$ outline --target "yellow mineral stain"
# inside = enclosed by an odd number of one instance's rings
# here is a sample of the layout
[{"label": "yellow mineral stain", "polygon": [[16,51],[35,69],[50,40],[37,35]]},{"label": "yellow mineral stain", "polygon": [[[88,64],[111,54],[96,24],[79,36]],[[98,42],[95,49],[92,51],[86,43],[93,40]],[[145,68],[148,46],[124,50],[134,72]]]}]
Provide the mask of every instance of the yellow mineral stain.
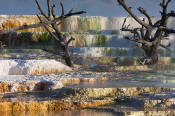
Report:
[{"label": "yellow mineral stain", "polygon": [[26,107],[26,111],[29,112],[35,112],[38,111],[36,112],[41,111],[47,111],[48,109],[49,101],[35,101],[33,102],[27,102],[25,106]]},{"label": "yellow mineral stain", "polygon": [[9,86],[10,86],[8,82],[0,82],[0,93],[5,92],[9,92],[10,90],[9,91]]},{"label": "yellow mineral stain", "polygon": [[[12,16],[11,16],[7,18],[6,19],[4,22],[1,23],[5,26],[6,29],[8,29],[19,26],[23,26],[32,24],[36,24],[40,22],[39,21],[37,17],[32,15],[30,16],[25,15],[23,16],[18,17]],[[37,28],[33,28],[16,31],[19,32],[46,32],[45,28],[43,27],[39,27]],[[59,25],[58,24],[58,28],[61,29],[61,25]],[[2,29],[2,25],[1,24],[0,29]],[[43,20],[44,21],[45,19],[41,17]],[[51,31],[53,31],[52,28]],[[59,24],[59,22],[57,23]]]},{"label": "yellow mineral stain", "polygon": [[86,102],[80,102],[80,108],[89,108],[96,107],[108,104],[112,103],[111,102],[110,100],[94,100],[96,101]]},{"label": "yellow mineral stain", "polygon": [[20,103],[16,102],[18,103],[13,103],[13,107],[12,110],[15,111],[14,113],[19,115],[24,114],[25,109],[26,111],[25,107],[25,103],[23,102],[18,102]]},{"label": "yellow mineral stain", "polygon": [[13,102],[0,102],[0,111],[12,111],[13,107]]},{"label": "yellow mineral stain", "polygon": [[62,79],[62,83],[64,86],[71,83],[75,84],[84,83],[93,83],[99,81],[105,81],[108,79],[106,77],[98,78],[80,78],[76,77],[78,78],[64,78]]},{"label": "yellow mineral stain", "polygon": [[31,72],[30,74],[34,75],[39,74],[47,74],[59,72],[64,72],[69,71],[71,70],[67,70],[63,68],[64,69],[44,69],[46,70],[42,69],[38,69]]},{"label": "yellow mineral stain", "polygon": [[119,66],[114,69],[119,70],[150,70],[152,69],[147,66]]}]

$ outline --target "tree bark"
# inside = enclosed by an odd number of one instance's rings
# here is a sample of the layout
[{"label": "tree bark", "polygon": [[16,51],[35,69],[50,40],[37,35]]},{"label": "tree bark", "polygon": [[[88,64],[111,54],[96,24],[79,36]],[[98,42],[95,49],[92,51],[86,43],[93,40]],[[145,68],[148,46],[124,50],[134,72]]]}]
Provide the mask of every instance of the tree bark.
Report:
[{"label": "tree bark", "polygon": [[[175,33],[175,30],[173,29],[169,29],[167,26],[168,19],[171,17],[175,17],[175,11],[171,11],[169,14],[167,9],[169,4],[172,0],[162,0],[162,2],[160,2],[160,6],[162,7],[161,15],[161,19],[154,23],[153,22],[149,14],[141,7],[138,8],[138,11],[145,16],[142,21],[131,9],[131,7],[128,7],[125,2],[125,0],[118,0],[119,5],[121,5],[129,14],[133,19],[141,25],[141,27],[139,28],[133,28],[135,27],[130,28],[129,29],[130,25],[126,25],[126,17],[125,19],[122,26],[121,31],[125,31],[129,32],[134,35],[132,37],[128,36],[127,36],[124,38],[135,42],[141,44],[141,48],[143,49],[145,54],[144,56],[145,57],[138,60],[141,60],[141,64],[152,65],[152,64],[156,64],[158,61],[158,50],[159,46],[171,51],[170,46],[172,44],[165,45],[161,44],[161,41],[166,38],[168,38],[169,34],[174,33]],[[145,21],[145,17],[146,18],[148,22]]]},{"label": "tree bark", "polygon": [[64,56],[63,56],[65,60],[65,62],[68,66],[73,67],[74,67],[74,65],[72,61],[70,56],[68,47],[66,46],[62,46],[62,50],[64,51]]},{"label": "tree bark", "polygon": [[158,51],[157,53],[158,49],[158,46],[156,45],[152,45],[154,46],[144,46],[143,49],[145,53],[145,57],[146,56],[144,60],[145,60],[145,63],[143,64],[148,65],[152,65],[157,63],[158,61]]}]

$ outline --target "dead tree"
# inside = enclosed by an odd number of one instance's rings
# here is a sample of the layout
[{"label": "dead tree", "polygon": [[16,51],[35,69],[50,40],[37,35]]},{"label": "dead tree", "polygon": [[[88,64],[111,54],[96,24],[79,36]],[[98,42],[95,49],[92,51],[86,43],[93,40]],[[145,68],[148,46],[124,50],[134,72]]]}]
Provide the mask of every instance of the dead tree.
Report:
[{"label": "dead tree", "polygon": [[[134,36],[127,36],[124,38],[135,42],[140,44],[139,48],[140,47],[144,50],[145,54],[144,58],[139,61],[143,64],[149,65],[158,63],[158,48],[161,47],[171,51],[170,47],[171,43],[170,43],[167,45],[160,44],[163,39],[168,39],[170,33],[175,33],[175,30],[171,29],[170,30],[167,26],[168,20],[170,17],[175,17],[175,13],[174,11],[168,12],[168,7],[169,3],[173,0],[162,0],[160,4],[160,5],[162,9],[161,14],[161,18],[155,22],[152,21],[152,19],[148,13],[141,7],[138,8],[138,11],[146,17],[144,18],[143,19],[143,20],[133,13],[132,9],[126,5],[125,0],[118,0],[119,5],[121,5],[129,14],[133,19],[141,25],[139,28],[130,28],[130,24],[128,25],[126,25],[127,18],[125,18],[122,26],[121,31],[125,31],[129,32]],[[147,20],[147,21],[145,20],[146,18]]]},{"label": "dead tree", "polygon": [[[64,17],[59,20],[61,21],[57,23],[57,22],[52,23],[51,25],[47,25],[42,22],[44,22],[40,16],[38,14],[37,16],[40,21],[41,25],[42,23],[44,27],[50,34],[58,43],[61,47],[63,51],[63,56],[67,65],[73,67],[73,65],[69,52],[68,46],[71,41],[75,39],[71,37],[67,41],[66,36],[65,36],[59,31],[58,26],[63,19],[64,19],[65,15],[64,10],[64,6],[62,2],[60,2],[60,4],[62,11],[61,17]],[[47,0],[48,11],[46,15],[46,12],[45,14],[38,1],[38,0],[35,0],[36,3],[41,14],[45,19],[45,20],[50,21],[55,20],[57,17],[55,13],[55,5],[54,3],[51,7],[50,4],[50,0]],[[71,12],[75,9],[71,9],[68,14],[73,13]],[[50,28],[51,26],[52,30]],[[54,32],[52,31],[53,29],[54,31]],[[84,13],[83,11],[82,13]]]},{"label": "dead tree", "polygon": [[[63,56],[67,65],[73,67],[73,64],[69,53],[68,46],[71,41],[75,39],[71,37],[67,41],[66,36],[65,36],[61,33],[58,27],[62,22],[64,20],[69,17],[74,16],[72,15],[77,15],[82,14],[87,12],[83,11],[73,12],[74,8],[72,8],[69,12],[65,14],[64,7],[63,3],[61,1],[60,4],[62,12],[60,16],[56,16],[55,11],[55,6],[57,5],[53,4],[51,7],[50,2],[50,0],[47,0],[47,6],[48,10],[47,14],[45,13],[41,7],[39,2],[37,1],[39,0],[35,0],[36,3],[41,14],[41,15],[42,16],[38,15],[37,16],[40,22],[37,24],[26,25],[15,27],[10,29],[6,29],[0,30],[0,34],[7,34],[11,32],[13,32],[19,30],[27,29],[31,28],[35,28],[43,26],[56,41],[62,49],[63,51]],[[44,17],[44,21],[43,19]]]}]

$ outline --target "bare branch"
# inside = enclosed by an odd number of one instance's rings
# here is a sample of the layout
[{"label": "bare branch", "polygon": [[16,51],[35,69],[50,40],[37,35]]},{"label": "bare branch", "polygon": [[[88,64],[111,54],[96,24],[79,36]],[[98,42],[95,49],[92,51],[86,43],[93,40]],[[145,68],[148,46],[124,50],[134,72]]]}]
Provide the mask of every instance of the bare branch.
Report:
[{"label": "bare branch", "polygon": [[56,22],[61,20],[61,19],[70,17],[70,16],[82,14],[87,12],[83,11],[78,11],[80,12],[76,12],[67,14],[63,17],[62,16],[58,17],[53,20],[48,21],[41,23],[28,25],[20,26],[5,30],[0,30],[0,34],[5,34],[10,32],[14,32],[14,31],[27,29],[31,28],[35,28],[43,26],[44,23],[46,25],[51,24],[56,23]]},{"label": "bare branch", "polygon": [[167,15],[167,10],[168,4],[172,1],[170,0],[169,0],[165,1],[167,0],[162,0],[162,3],[161,1],[160,5],[162,8],[163,9],[161,13],[162,14],[162,18],[165,20],[167,18],[169,17],[166,17]]},{"label": "bare branch", "polygon": [[175,17],[175,12],[173,11],[172,11],[166,15],[169,17]]},{"label": "bare branch", "polygon": [[[63,53],[64,52],[63,56],[67,65],[73,67],[73,63],[72,63],[68,48],[69,47],[68,44],[75,38],[71,38],[67,41],[66,42],[66,37],[59,31],[58,26],[63,20],[64,19],[66,18],[74,15],[86,13],[85,11],[76,12],[72,13],[73,9],[71,9],[69,13],[65,14],[64,13],[64,6],[62,2],[60,2],[60,3],[62,10],[62,15],[58,17],[57,18],[54,12],[55,5],[54,4],[51,8],[50,5],[50,0],[47,0],[48,14],[48,16],[46,15],[41,7],[39,2],[37,1],[39,0],[35,0],[35,1],[42,16],[48,20],[46,21],[42,21],[41,17],[38,14],[37,16],[40,22],[41,23],[36,24],[26,25],[20,26],[5,30],[0,30],[0,34],[3,34],[19,30],[27,29],[32,28],[36,28],[42,26],[46,29],[53,38],[54,39],[56,40],[62,49]],[[48,26],[51,26],[55,33],[54,33],[50,30]],[[4,47],[0,41],[0,48],[2,48]],[[57,25],[58,20],[59,22]],[[52,19],[53,16],[53,21]]]},{"label": "bare branch", "polygon": [[136,37],[141,39],[141,37],[139,33],[139,31],[142,29],[140,28],[129,29],[130,25],[129,23],[129,25],[125,25],[127,18],[127,16],[124,20],[123,25],[122,23],[122,28],[119,30],[123,31],[127,31],[134,34],[134,38],[136,38]]},{"label": "bare branch", "polygon": [[166,8],[168,5],[171,1],[172,0],[168,0],[166,4]]},{"label": "bare branch", "polygon": [[141,7],[138,8],[138,9],[140,12],[141,13],[145,15],[147,18],[150,26],[151,25],[152,27],[152,21],[150,17],[146,11]]},{"label": "bare branch", "polygon": [[127,18],[125,18],[123,24],[122,25],[122,29],[125,28],[125,25]]},{"label": "bare branch", "polygon": [[161,22],[162,22],[162,19],[158,20],[158,21],[154,23],[153,27],[159,27]]},{"label": "bare branch", "polygon": [[164,9],[166,9],[168,5],[171,1],[172,0],[167,0],[167,3],[166,0],[162,0],[162,3],[161,1],[160,6]]},{"label": "bare branch", "polygon": [[47,0],[48,13],[48,18],[51,19],[51,11],[50,4],[50,0]]},{"label": "bare branch", "polygon": [[66,45],[68,46],[69,45],[71,41],[75,40],[76,39],[72,37],[67,41]]},{"label": "bare branch", "polygon": [[125,39],[126,39],[137,42],[138,43],[144,44],[148,46],[152,46],[154,44],[151,42],[149,42],[142,39],[129,37],[125,37]]},{"label": "bare branch", "polygon": [[[144,26],[142,26],[142,28],[140,30],[141,35],[142,39],[143,39],[145,35],[144,30]],[[145,18],[143,18],[143,22],[145,22]]]},{"label": "bare branch", "polygon": [[130,29],[126,28],[122,28],[121,31],[127,31],[134,34],[134,39],[136,37],[140,38],[140,36],[138,30],[140,30],[140,28]]},{"label": "bare branch", "polygon": [[163,30],[163,31],[169,34],[171,33],[175,33],[175,30],[173,29],[167,29]]},{"label": "bare branch", "polygon": [[[140,21],[140,19],[131,11],[130,7],[127,7],[126,3],[125,5],[125,0],[118,0],[119,4],[142,26],[141,28],[137,28],[129,29],[128,26],[125,26],[126,20],[126,19],[124,20],[121,31],[127,31],[133,33],[133,36],[131,37],[126,37],[124,38],[141,44],[141,47],[144,51],[146,57],[144,57],[141,63],[149,65],[154,64],[158,62],[158,50],[159,46],[171,51],[170,46],[172,44],[165,45],[161,44],[162,39],[167,39],[169,34],[171,33],[175,33],[175,30],[173,29],[169,29],[167,28],[168,18],[171,17],[175,17],[175,12],[173,11],[172,11],[169,13],[167,13],[167,9],[168,5],[172,0],[162,0],[162,3],[161,1],[160,5],[162,8],[163,9],[161,13],[161,19],[157,21],[153,24],[151,18],[143,8],[139,7],[138,10],[144,15],[145,15],[148,20],[149,24],[146,23],[144,19]],[[152,33],[155,28],[156,33]],[[141,38],[143,39],[140,39]]]},{"label": "bare branch", "polygon": [[52,5],[51,10],[52,16],[55,18],[56,17],[54,7],[55,9],[55,5]]},{"label": "bare branch", "polygon": [[39,0],[35,0],[36,3],[41,14],[47,19],[48,19],[47,15],[44,13],[41,7],[39,2],[37,1]]},{"label": "bare branch", "polygon": [[133,13],[129,7],[126,6],[128,5],[126,5],[124,0],[118,0],[119,5],[120,5],[133,17],[139,24],[144,26],[145,28],[150,29],[151,29],[151,26],[150,26],[146,23],[141,20]]},{"label": "bare branch", "polygon": [[165,3],[165,0],[162,0],[162,2],[160,4],[161,7],[163,7]]},{"label": "bare branch", "polygon": [[175,33],[175,30],[174,29],[170,29],[166,27],[162,26],[158,28],[166,33],[166,34]]},{"label": "bare branch", "polygon": [[42,21],[42,20],[38,14],[37,16],[40,21],[40,22],[44,27],[56,40],[60,42],[59,38],[49,30],[49,29]]},{"label": "bare branch", "polygon": [[63,2],[60,2],[61,7],[62,11],[62,15],[64,18],[64,6]]}]

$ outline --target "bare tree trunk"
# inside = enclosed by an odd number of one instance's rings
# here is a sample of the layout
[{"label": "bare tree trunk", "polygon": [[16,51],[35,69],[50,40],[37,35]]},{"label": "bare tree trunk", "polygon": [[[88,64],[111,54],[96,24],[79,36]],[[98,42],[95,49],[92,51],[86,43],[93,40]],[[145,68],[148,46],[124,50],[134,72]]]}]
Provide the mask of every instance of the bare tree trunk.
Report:
[{"label": "bare tree trunk", "polygon": [[[131,8],[126,5],[125,0],[118,0],[119,5],[121,5],[129,14],[133,19],[141,25],[142,26],[138,28],[129,27],[132,25],[126,25],[126,17],[125,19],[122,26],[121,31],[126,31],[131,33],[133,34],[132,38],[131,36],[127,36],[124,38],[135,42],[140,44],[142,45],[138,47],[140,47],[144,50],[145,54],[144,58],[140,58],[141,64],[151,65],[152,64],[156,64],[158,61],[158,50],[159,46],[168,50],[171,51],[170,47],[171,43],[170,43],[167,45],[165,45],[161,44],[161,40],[165,39],[169,39],[168,37],[170,33],[175,33],[175,30],[171,29],[170,30],[167,26],[168,19],[171,17],[175,17],[175,11],[172,11],[168,13],[168,10],[167,10],[169,3],[173,0],[162,0],[162,2],[160,2],[160,7],[162,8],[161,15],[161,19],[155,22],[153,22],[150,16],[145,10],[141,7],[138,8],[138,11],[145,16],[142,21],[136,14],[134,14]],[[147,21],[146,23],[145,18],[147,19]]]},{"label": "bare tree trunk", "polygon": [[158,46],[156,45],[154,45],[150,47],[150,46],[145,47],[147,46],[143,47],[143,49],[145,53],[145,57],[143,61],[141,61],[145,63],[144,64],[148,65],[152,65],[157,63],[158,61],[158,51],[157,53]]},{"label": "bare tree trunk", "polygon": [[[75,15],[86,13],[85,11],[73,12],[74,8],[72,8],[66,15],[64,12],[64,5],[61,1],[60,4],[62,12],[61,16],[56,16],[55,11],[55,6],[57,5],[53,4],[51,7],[50,2],[50,0],[47,0],[47,12],[46,14],[40,5],[40,4],[38,0],[35,0],[36,4],[37,5],[40,12],[43,17],[41,18],[38,14],[37,16],[40,21],[41,22],[37,24],[25,25],[13,28],[4,30],[0,30],[0,34],[5,34],[14,31],[26,29],[30,28],[34,28],[42,26],[47,30],[54,40],[55,39],[58,43],[58,44],[63,51],[63,58],[64,58],[67,65],[71,67],[73,67],[74,66],[70,56],[68,46],[71,41],[76,39],[72,38],[72,37],[67,40],[67,39],[60,31],[58,27],[58,26],[64,19],[72,16]],[[44,18],[45,20],[42,19]],[[52,27],[52,31],[51,29]]]},{"label": "bare tree trunk", "polygon": [[68,47],[66,46],[62,46],[62,50],[64,51],[64,56],[63,56],[67,65],[71,67],[74,67],[74,65],[72,61],[70,56]]},{"label": "bare tree trunk", "polygon": [[[36,4],[37,5],[40,12],[43,17],[41,18],[38,14],[37,16],[40,21],[40,23],[36,24],[26,25],[15,27],[10,29],[6,29],[4,25],[1,26],[3,26],[3,30],[0,30],[0,34],[8,34],[15,31],[20,30],[32,28],[35,28],[43,26],[49,33],[52,37],[52,38],[56,40],[59,45],[60,49],[61,47],[63,51],[63,56],[67,65],[73,67],[73,63],[70,56],[68,46],[71,41],[76,39],[72,38],[72,37],[67,40],[67,39],[60,31],[58,27],[62,22],[64,20],[67,18],[72,16],[82,14],[87,12],[83,11],[75,12],[72,11],[76,8],[72,8],[69,12],[65,14],[64,9],[64,5],[61,1],[60,3],[62,14],[60,16],[56,16],[55,11],[55,7],[58,6],[54,4],[50,5],[50,0],[47,0],[47,15],[44,11],[40,5],[39,1],[37,0],[35,0]],[[4,47],[4,46],[0,40],[0,49]],[[52,31],[51,29],[52,27]],[[54,53],[56,53],[55,51]],[[46,20],[43,20],[44,19]]]}]

